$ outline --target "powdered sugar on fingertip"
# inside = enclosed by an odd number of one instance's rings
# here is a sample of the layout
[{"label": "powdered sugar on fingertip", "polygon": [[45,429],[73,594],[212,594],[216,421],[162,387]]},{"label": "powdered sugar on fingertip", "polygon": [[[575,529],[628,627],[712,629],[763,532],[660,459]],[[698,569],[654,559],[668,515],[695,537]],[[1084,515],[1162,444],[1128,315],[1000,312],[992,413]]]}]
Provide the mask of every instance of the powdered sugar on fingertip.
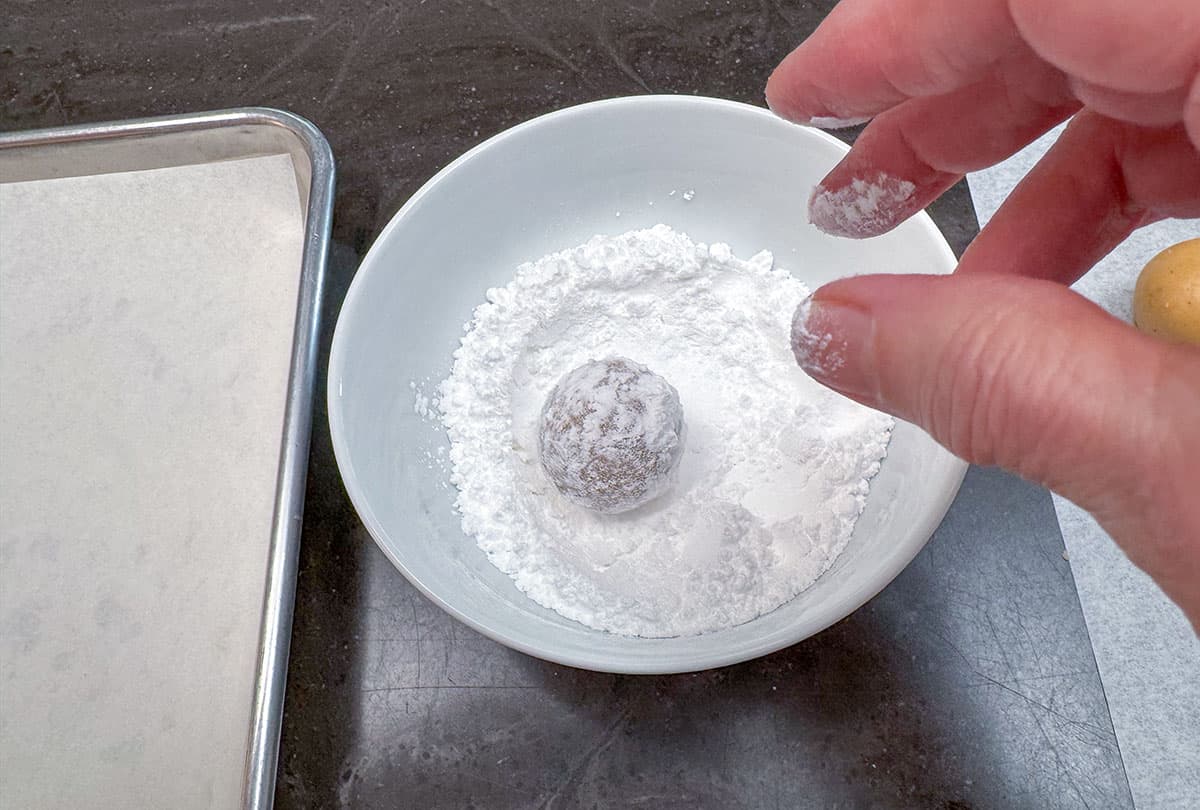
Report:
[{"label": "powdered sugar on fingertip", "polygon": [[911,182],[879,172],[873,179],[856,178],[840,189],[830,190],[819,184],[814,190],[809,202],[809,218],[811,223],[824,233],[849,238],[869,238],[886,232],[912,214],[911,201],[917,187]]}]

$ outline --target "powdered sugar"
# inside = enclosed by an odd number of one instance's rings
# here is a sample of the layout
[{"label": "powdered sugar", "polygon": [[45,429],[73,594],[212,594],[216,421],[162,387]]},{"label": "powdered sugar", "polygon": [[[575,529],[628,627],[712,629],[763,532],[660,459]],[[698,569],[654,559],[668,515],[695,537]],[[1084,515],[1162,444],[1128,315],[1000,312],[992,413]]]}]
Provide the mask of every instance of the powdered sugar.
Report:
[{"label": "powdered sugar", "polygon": [[819,230],[832,235],[854,238],[867,238],[886,232],[912,213],[908,204],[916,189],[912,182],[880,173],[872,180],[857,178],[838,190],[829,190],[820,185],[815,188],[809,202],[809,219]]},{"label": "powdered sugar", "polygon": [[812,306],[811,296],[804,299],[797,307],[793,316],[791,330],[791,342],[793,354],[800,367],[819,375],[837,372],[845,366],[845,359],[841,351],[831,348],[833,336],[830,332],[816,333],[809,330],[809,322]]},{"label": "powdered sugar", "polygon": [[[451,375],[440,387],[439,407],[451,442],[450,456],[464,531],[534,600],[588,626],[633,636],[693,635],[742,623],[779,606],[810,585],[831,564],[848,540],[886,448],[892,421],[815,384],[794,363],[789,344],[791,315],[808,291],[764,252],[742,262],[724,245],[706,246],[663,226],[601,238],[522,266],[509,286],[488,291],[458,349]],[[547,478],[538,460],[538,427],[544,400],[564,374],[588,361],[621,355],[651,368],[677,390],[687,426],[685,448],[670,492],[622,515],[601,515],[565,499]]]}]

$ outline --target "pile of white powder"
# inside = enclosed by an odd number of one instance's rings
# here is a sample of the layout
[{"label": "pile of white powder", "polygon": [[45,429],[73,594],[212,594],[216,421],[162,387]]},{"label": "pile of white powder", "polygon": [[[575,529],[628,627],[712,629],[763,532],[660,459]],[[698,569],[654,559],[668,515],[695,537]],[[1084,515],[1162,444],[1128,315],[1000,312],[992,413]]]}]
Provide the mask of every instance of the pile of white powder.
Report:
[{"label": "pile of white powder", "polygon": [[[884,455],[893,421],[813,383],[795,364],[789,342],[791,315],[808,290],[763,252],[742,262],[723,244],[708,246],[663,226],[593,240],[522,266],[508,286],[488,291],[454,357],[453,373],[441,384],[438,406],[451,442],[452,477],[465,533],[535,601],[585,625],[621,634],[656,637],[698,634],[740,624],[778,607],[809,586],[841,553],[864,506],[870,480]],[[588,360],[625,356],[663,376],[680,393],[687,433],[676,482],[667,494],[629,513],[600,515],[567,501],[547,479],[537,457],[539,416],[545,398],[562,376]]]}]

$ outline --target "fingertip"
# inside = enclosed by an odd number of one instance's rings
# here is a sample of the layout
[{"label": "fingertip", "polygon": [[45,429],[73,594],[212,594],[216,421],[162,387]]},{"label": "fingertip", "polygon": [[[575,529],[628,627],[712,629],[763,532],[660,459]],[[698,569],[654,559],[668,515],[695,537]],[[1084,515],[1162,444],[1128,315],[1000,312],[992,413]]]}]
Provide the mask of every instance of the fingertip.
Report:
[{"label": "fingertip", "polygon": [[768,109],[780,118],[791,123],[827,130],[847,129],[867,123],[874,118],[874,114],[845,113],[832,111],[829,106],[816,101],[815,91],[805,92],[786,80],[774,78],[781,72],[782,64],[768,80],[764,98]]},{"label": "fingertip", "polygon": [[828,101],[831,91],[813,79],[825,73],[818,66],[829,60],[829,56],[822,57],[818,49],[807,40],[786,56],[769,76],[765,89],[765,100],[768,108],[779,117],[792,123],[824,129],[843,129],[863,124],[871,120],[878,111],[857,109]]},{"label": "fingertip", "polygon": [[914,198],[918,187],[910,181],[880,171],[860,177],[854,177],[836,186],[827,186],[828,178],[814,188],[808,203],[809,222],[826,234],[845,238],[862,239],[878,236],[891,230],[914,213]]},{"label": "fingertip", "polygon": [[801,124],[808,124],[812,116],[804,110],[802,105],[796,104],[796,83],[787,79],[787,64],[792,57],[790,53],[775,69],[768,78],[765,89],[764,96],[767,108],[777,116],[792,123]]},{"label": "fingertip", "polygon": [[818,299],[811,294],[797,308],[792,319],[791,346],[798,365],[813,379],[869,407],[881,407],[874,381],[876,377],[871,342],[873,327],[871,315],[852,304],[829,298]]},{"label": "fingertip", "polygon": [[810,334],[807,327],[807,323],[814,295],[810,294],[796,307],[793,314],[790,333],[790,342],[793,354],[798,365],[803,368],[806,364],[809,351],[807,345],[810,340]]}]

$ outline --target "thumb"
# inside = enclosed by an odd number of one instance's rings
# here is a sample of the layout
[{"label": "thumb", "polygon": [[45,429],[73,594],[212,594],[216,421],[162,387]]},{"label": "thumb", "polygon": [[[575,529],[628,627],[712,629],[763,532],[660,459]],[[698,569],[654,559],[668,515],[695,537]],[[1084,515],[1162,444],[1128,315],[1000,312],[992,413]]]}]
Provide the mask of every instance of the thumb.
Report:
[{"label": "thumb", "polygon": [[1194,472],[1200,453],[1200,351],[1147,337],[1066,288],[1048,281],[1002,275],[904,276],[875,275],[845,279],[824,286],[800,306],[793,322],[792,343],[798,362],[815,379],[854,399],[920,425],[953,453],[970,462],[999,465],[1057,491],[1093,513],[1136,564],[1150,573],[1196,624],[1200,618],[1200,497]]}]

